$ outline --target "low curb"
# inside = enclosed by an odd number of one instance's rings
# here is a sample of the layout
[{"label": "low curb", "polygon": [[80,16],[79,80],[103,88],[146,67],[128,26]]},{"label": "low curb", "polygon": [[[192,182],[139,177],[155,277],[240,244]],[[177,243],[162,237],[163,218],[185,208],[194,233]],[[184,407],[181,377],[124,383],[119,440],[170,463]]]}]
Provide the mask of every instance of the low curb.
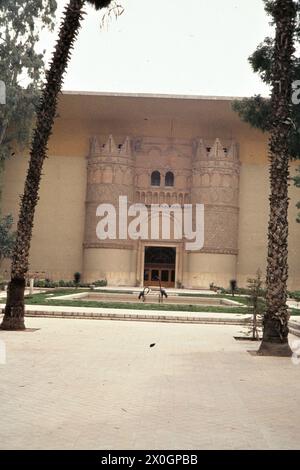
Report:
[{"label": "low curb", "polygon": [[26,317],[68,318],[75,319],[111,320],[126,321],[162,322],[171,323],[182,323],[217,324],[244,325],[247,323],[247,319],[231,318],[225,319],[221,318],[186,316],[182,315],[181,316],[169,315],[148,315],[129,313],[130,314],[116,313],[104,313],[82,312],[72,312],[56,311],[50,312],[30,311],[25,314]]},{"label": "low curb", "polygon": [[[72,312],[60,311],[48,311],[32,310],[25,313],[25,317],[55,318],[74,319],[110,320],[123,321],[163,322],[166,323],[189,323],[202,324],[237,325],[246,326],[249,321],[249,317],[243,318],[238,317],[234,318],[225,318],[197,316],[174,315],[152,314],[147,315],[132,313],[118,313],[80,312],[76,311]],[[289,320],[289,329],[291,334],[300,337],[300,322]],[[4,313],[4,309],[0,309],[0,315]]]}]

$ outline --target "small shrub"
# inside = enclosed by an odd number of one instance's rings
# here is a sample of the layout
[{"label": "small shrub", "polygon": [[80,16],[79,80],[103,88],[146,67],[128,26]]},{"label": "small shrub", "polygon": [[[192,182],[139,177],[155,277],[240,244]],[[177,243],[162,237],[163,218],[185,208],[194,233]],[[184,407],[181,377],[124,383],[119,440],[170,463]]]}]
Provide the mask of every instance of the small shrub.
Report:
[{"label": "small shrub", "polygon": [[237,290],[237,281],[235,279],[231,279],[233,280],[230,280],[230,291],[232,296],[234,296]]},{"label": "small shrub", "polygon": [[107,286],[107,280],[105,279],[103,280],[98,280],[92,283],[94,286],[98,287],[102,287]]},{"label": "small shrub", "polygon": [[46,288],[50,288],[51,286],[51,280],[48,278],[46,278],[45,281],[45,286]]},{"label": "small shrub", "polygon": [[69,288],[75,287],[74,286],[74,281],[70,280],[66,281],[64,281],[64,287]]},{"label": "small shrub", "polygon": [[4,291],[7,284],[7,282],[5,281],[0,281],[0,290]]},{"label": "small shrub", "polygon": [[227,292],[227,290],[225,288],[221,287],[219,287],[218,290],[221,294],[226,294]]},{"label": "small shrub", "polygon": [[296,302],[300,302],[300,291],[292,291],[294,292],[290,292],[288,293],[290,298],[296,301]]},{"label": "small shrub", "polygon": [[[248,287],[246,288],[236,288],[235,293],[235,295],[244,295],[249,296],[251,295],[251,291]],[[221,291],[221,293],[232,295],[231,289],[219,288]],[[260,293],[261,291],[261,297],[265,297],[266,293],[266,289],[262,288],[261,287]]]},{"label": "small shrub", "polygon": [[60,282],[62,281],[54,281],[48,278],[46,279],[35,279],[34,282],[34,287],[41,288],[55,288],[60,287]]},{"label": "small shrub", "polygon": [[80,283],[81,277],[81,273],[79,272],[75,272],[74,275],[74,283],[76,287],[78,287]]}]

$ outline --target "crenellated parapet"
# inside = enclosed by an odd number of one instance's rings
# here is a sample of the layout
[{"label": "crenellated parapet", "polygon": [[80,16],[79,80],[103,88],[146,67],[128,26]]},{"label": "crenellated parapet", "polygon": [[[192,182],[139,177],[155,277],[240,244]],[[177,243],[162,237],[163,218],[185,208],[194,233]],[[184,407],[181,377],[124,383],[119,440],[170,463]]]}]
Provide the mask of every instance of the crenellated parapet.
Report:
[{"label": "crenellated parapet", "polygon": [[109,135],[107,141],[101,145],[97,137],[93,136],[90,140],[90,151],[88,157],[90,159],[102,157],[117,158],[121,157],[125,157],[132,158],[131,143],[130,138],[126,137],[124,141],[120,144],[116,144],[114,139],[112,135]]},{"label": "crenellated parapet", "polygon": [[132,154],[130,138],[126,137],[121,143],[117,144],[111,134],[108,139],[101,145],[97,137],[92,137],[90,141],[90,151],[88,156],[87,175],[87,201],[111,202],[118,198],[119,195],[127,195],[129,200],[132,201],[134,192],[133,188],[134,180],[134,160]]},{"label": "crenellated parapet", "polygon": [[194,142],[194,147],[193,162],[195,167],[205,167],[212,168],[216,167],[233,169],[234,168],[238,169],[240,164],[239,161],[237,144],[235,142],[231,142],[227,145],[224,145],[218,137],[211,145],[209,144],[202,139],[198,139],[198,140]]},{"label": "crenellated parapet", "polygon": [[211,146],[200,139],[196,143],[193,158],[193,179],[192,186],[193,200],[201,200],[202,203],[211,204],[229,205],[238,206],[239,181],[240,163],[239,161],[237,145],[233,142],[226,146],[217,138]]}]

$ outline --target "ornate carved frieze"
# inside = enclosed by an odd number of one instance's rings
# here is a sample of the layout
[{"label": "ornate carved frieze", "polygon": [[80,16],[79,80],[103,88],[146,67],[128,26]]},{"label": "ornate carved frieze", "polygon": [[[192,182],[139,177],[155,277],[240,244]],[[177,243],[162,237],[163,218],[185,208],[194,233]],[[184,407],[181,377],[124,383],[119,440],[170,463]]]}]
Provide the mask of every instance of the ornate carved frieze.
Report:
[{"label": "ornate carved frieze", "polygon": [[172,138],[163,138],[141,137],[133,138],[132,145],[133,152],[137,155],[139,154],[146,155],[158,155],[162,157],[166,157],[175,156],[178,158],[190,158],[192,154],[192,144],[189,140],[185,140]]}]

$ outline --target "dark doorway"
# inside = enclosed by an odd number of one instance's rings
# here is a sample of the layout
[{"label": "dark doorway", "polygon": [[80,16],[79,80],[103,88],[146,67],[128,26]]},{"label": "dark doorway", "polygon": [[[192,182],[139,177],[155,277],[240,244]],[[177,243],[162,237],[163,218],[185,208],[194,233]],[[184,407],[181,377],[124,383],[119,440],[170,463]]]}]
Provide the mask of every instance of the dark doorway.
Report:
[{"label": "dark doorway", "polygon": [[144,286],[159,286],[159,282],[158,279],[160,279],[162,286],[167,287],[175,287],[175,280],[176,258],[176,248],[170,247],[160,247],[150,246],[145,248],[144,276]]}]

